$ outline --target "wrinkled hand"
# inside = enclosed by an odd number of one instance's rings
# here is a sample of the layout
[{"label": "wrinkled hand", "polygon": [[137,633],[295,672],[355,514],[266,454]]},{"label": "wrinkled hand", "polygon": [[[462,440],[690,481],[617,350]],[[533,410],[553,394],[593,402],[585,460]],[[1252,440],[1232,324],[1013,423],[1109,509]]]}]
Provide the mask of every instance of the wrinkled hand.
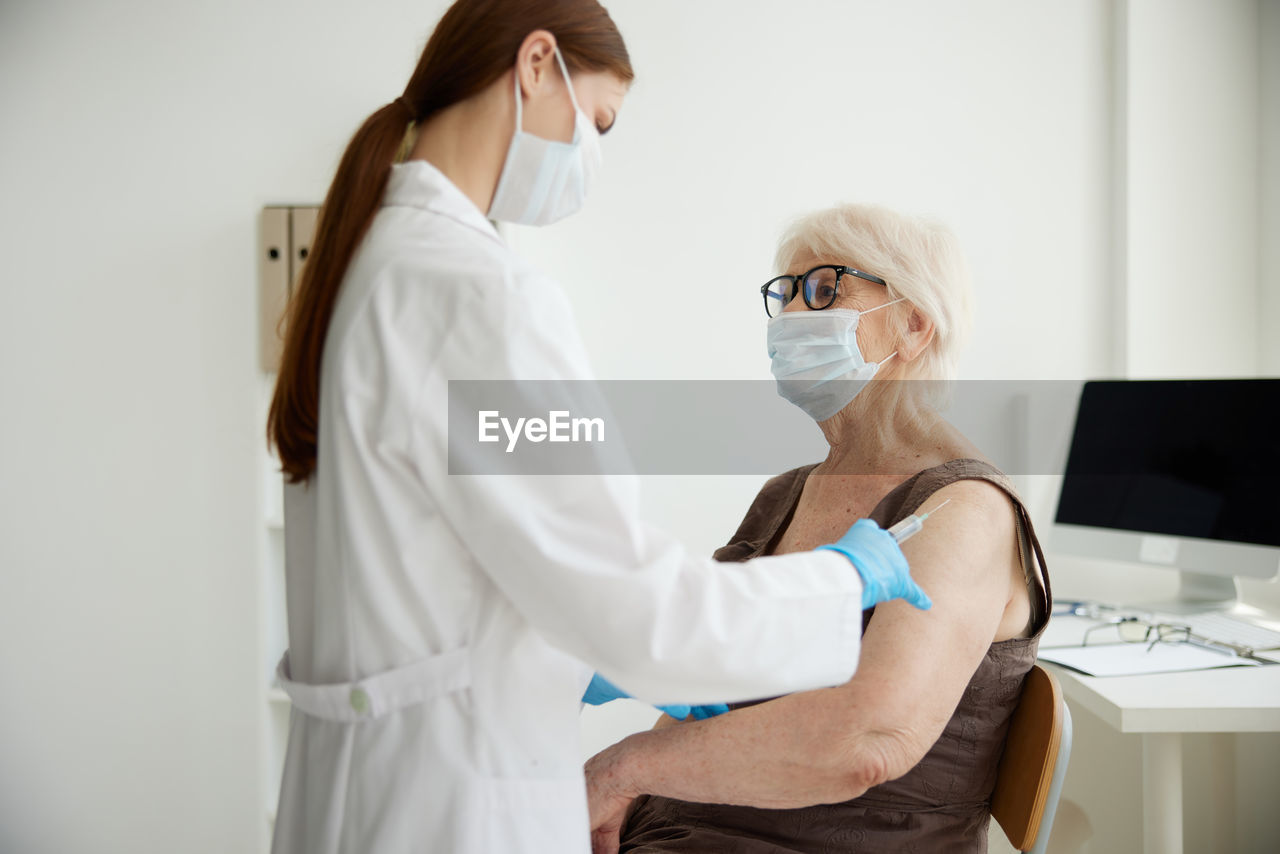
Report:
[{"label": "wrinkled hand", "polygon": [[[583,696],[582,701],[592,705],[600,705],[617,699],[630,698],[630,695],[610,682],[598,673],[595,673]],[[683,720],[691,714],[699,720],[725,713],[729,710],[726,704],[710,704],[699,706],[692,706],[685,704],[655,706],[676,720]]]},{"label": "wrinkled hand", "polygon": [[841,552],[853,563],[863,580],[862,606],[864,610],[882,602],[900,598],[923,610],[931,608],[932,604],[927,594],[911,579],[909,567],[896,541],[873,520],[864,518],[857,521],[836,543],[817,547]]},{"label": "wrinkled hand", "polygon": [[593,854],[617,854],[620,847],[620,833],[625,820],[628,808],[634,799],[617,796],[610,796],[599,801],[591,801],[591,842]]},{"label": "wrinkled hand", "polygon": [[618,764],[620,745],[615,745],[589,759],[584,770],[586,779],[593,854],[617,854],[620,843],[620,833],[635,795],[626,791],[619,785]]}]

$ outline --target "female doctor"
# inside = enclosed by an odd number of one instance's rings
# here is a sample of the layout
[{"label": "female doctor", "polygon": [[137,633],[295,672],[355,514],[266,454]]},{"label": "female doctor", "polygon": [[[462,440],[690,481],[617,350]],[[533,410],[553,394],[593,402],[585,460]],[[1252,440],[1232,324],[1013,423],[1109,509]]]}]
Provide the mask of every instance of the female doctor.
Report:
[{"label": "female doctor", "polygon": [[614,23],[595,0],[458,0],[440,20],[403,95],[370,116],[348,146],[325,201],[311,256],[294,302],[268,429],[286,473],[288,651],[278,671],[294,709],[273,844],[275,852],[587,852],[590,838],[579,738],[580,699],[596,668],[611,682],[649,702],[705,703],[774,695],[845,682],[857,665],[863,607],[899,595],[927,607],[891,537],[865,522],[828,550],[722,565],[697,557],[638,519],[634,481],[610,477],[450,476],[447,458],[448,379],[589,379],[587,360],[561,289],[510,252],[488,220],[545,225],[577,211],[599,163],[598,136],[613,124],[633,73]]}]

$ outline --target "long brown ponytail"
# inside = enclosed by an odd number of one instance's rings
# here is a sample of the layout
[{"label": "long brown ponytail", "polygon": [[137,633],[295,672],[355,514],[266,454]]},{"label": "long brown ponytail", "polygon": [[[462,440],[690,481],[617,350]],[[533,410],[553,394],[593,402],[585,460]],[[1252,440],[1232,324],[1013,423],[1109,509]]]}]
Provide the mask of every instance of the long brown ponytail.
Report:
[{"label": "long brown ponytail", "polygon": [[544,28],[553,34],[568,66],[575,71],[606,71],[629,83],[634,77],[626,47],[613,21],[597,0],[457,0],[445,13],[428,42],[403,95],[369,116],[349,143],[322,206],[311,253],[288,311],[287,330],[280,370],[268,418],[268,439],[275,445],[289,483],[308,481],[316,466],[321,361],[327,330],[346,269],[379,208],[393,163],[410,121],[424,122],[440,111],[480,92],[513,67],[520,44],[531,31]]}]

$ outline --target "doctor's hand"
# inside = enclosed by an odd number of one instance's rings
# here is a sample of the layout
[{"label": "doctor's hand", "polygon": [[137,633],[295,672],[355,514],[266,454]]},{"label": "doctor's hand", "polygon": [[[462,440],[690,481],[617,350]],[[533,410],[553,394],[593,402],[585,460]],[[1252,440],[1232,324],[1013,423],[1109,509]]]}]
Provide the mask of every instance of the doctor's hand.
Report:
[{"label": "doctor's hand", "polygon": [[592,705],[600,705],[618,699],[627,698],[631,696],[615,686],[598,673],[595,673],[582,698],[582,702]]},{"label": "doctor's hand", "polygon": [[862,577],[864,587],[862,601],[864,611],[880,602],[901,598],[924,611],[932,607],[931,599],[910,577],[908,565],[897,542],[873,520],[864,518],[857,521],[836,543],[817,547],[839,552],[849,559]]},{"label": "doctor's hand", "polygon": [[730,708],[725,704],[685,705],[673,705],[655,706],[673,719],[682,721],[692,715],[694,719],[701,720],[713,717],[728,712]]},{"label": "doctor's hand", "polygon": [[[613,700],[632,697],[627,693],[614,685],[597,672],[593,677],[581,700],[586,704],[600,705]],[[678,720],[683,720],[691,714],[699,720],[725,713],[729,710],[726,704],[711,704],[696,706],[683,704],[655,706],[668,715]]]}]

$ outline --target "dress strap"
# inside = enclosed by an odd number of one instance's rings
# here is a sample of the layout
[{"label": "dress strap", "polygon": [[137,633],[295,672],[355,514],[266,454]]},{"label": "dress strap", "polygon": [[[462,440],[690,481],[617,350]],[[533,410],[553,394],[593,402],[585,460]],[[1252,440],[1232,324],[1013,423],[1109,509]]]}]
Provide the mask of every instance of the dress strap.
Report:
[{"label": "dress strap", "polygon": [[964,458],[953,460],[919,472],[886,495],[871,513],[871,518],[885,528],[916,512],[939,490],[960,480],[984,480],[1005,492],[1013,506],[1017,531],[1017,541],[1032,606],[1032,629],[1037,634],[1048,621],[1052,593],[1044,555],[1027,510],[1011,480],[996,467],[982,460]]}]

